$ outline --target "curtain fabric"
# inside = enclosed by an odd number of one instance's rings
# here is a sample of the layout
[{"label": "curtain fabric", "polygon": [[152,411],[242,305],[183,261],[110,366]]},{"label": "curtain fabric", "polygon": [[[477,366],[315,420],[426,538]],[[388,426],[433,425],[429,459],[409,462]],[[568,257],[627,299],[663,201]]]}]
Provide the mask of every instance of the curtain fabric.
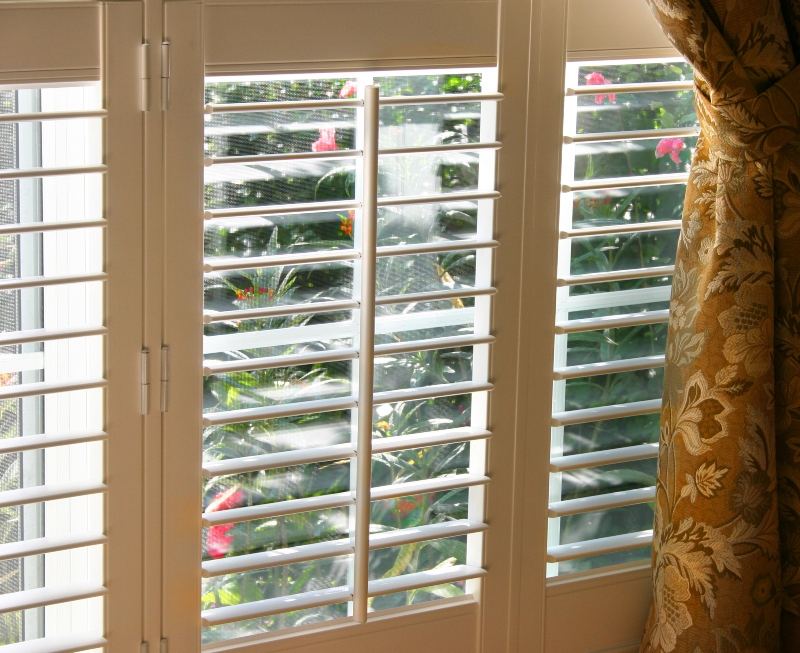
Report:
[{"label": "curtain fabric", "polygon": [[800,30],[800,0],[648,0],[669,38],[695,68],[696,100],[701,132],[689,179],[673,285],[661,427],[654,538],[653,602],[641,648],[642,653],[787,653],[800,651],[800,309]]}]

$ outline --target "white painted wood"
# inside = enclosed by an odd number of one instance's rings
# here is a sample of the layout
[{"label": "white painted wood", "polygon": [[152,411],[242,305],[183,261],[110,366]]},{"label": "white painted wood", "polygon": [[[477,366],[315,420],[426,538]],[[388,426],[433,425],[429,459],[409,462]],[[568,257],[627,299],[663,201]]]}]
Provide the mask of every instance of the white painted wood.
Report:
[{"label": "white painted wood", "polygon": [[570,60],[588,60],[675,56],[676,52],[665,36],[644,0],[569,0],[567,39],[567,50]]},{"label": "white painted wood", "polygon": [[[581,578],[552,580],[547,589],[547,615],[544,651],[557,651],[561,653],[619,653],[638,650],[650,601],[650,569],[641,565],[630,569],[620,568]],[[586,618],[581,628],[575,628],[575,614],[583,614]]]},{"label": "white painted wood", "polygon": [[0,23],[0,85],[19,83],[90,81],[99,78],[102,57],[101,50],[101,6],[94,2],[78,2],[67,4],[58,2],[21,3],[9,3],[3,8]]},{"label": "white painted wood", "polygon": [[275,1],[257,2],[225,0],[206,4],[204,30],[206,70],[210,73],[245,73],[291,71],[354,70],[415,67],[494,65],[497,54],[497,0],[368,0],[364,1],[316,0],[297,2]]}]

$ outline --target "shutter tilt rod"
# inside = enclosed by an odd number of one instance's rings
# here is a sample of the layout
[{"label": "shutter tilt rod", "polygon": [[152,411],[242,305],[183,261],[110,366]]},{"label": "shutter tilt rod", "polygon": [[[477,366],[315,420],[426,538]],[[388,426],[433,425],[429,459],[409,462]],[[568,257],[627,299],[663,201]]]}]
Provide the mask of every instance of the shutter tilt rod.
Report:
[{"label": "shutter tilt rod", "polygon": [[359,359],[357,408],[358,412],[356,449],[357,453],[356,466],[355,548],[353,586],[353,609],[355,621],[363,623],[367,620],[369,583],[369,531],[370,523],[373,400],[376,265],[377,255],[376,237],[378,202],[377,197],[378,165],[379,87],[368,84],[365,88],[364,107],[363,194],[361,225],[361,293],[359,315],[359,347],[362,353]]}]

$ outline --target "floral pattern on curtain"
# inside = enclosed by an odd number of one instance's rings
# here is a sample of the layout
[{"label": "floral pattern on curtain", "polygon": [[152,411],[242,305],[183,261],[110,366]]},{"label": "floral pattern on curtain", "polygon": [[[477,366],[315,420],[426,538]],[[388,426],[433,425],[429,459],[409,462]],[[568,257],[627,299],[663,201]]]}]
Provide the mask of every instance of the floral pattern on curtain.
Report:
[{"label": "floral pattern on curtain", "polygon": [[641,648],[642,653],[741,653],[800,652],[800,139],[800,0],[648,0],[669,38],[695,68],[697,107],[701,130],[688,185],[673,285],[661,426],[654,540],[653,602]]}]

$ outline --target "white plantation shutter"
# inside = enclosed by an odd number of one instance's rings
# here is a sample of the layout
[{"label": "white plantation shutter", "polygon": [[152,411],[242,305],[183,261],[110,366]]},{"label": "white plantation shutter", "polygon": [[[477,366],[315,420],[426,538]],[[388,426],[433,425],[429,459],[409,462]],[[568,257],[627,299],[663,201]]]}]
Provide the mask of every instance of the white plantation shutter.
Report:
[{"label": "white plantation shutter", "polygon": [[[0,246],[3,258],[0,285],[0,452],[2,459],[0,562],[4,579],[0,588],[0,650],[46,652],[123,649],[137,645],[141,636],[138,610],[141,555],[137,540],[141,528],[138,354],[141,325],[141,283],[134,274],[140,255],[141,206],[139,201],[140,135],[130,119],[138,115],[136,46],[140,35],[128,27],[140,19],[139,8],[88,4],[52,7],[12,5],[0,9]],[[109,50],[102,26],[106,26],[120,49]]]},{"label": "white plantation shutter", "polygon": [[[167,158],[166,209],[167,294],[165,344],[169,350],[169,386],[165,425],[166,556],[172,560],[164,634],[173,646],[275,646],[285,637],[298,636],[297,647],[308,646],[328,630],[345,628],[341,650],[369,650],[387,640],[374,629],[392,614],[407,625],[409,641],[472,650],[478,643],[485,560],[488,415],[497,374],[490,374],[495,236],[497,125],[497,4],[492,2],[208,4],[201,9],[170,5],[164,34],[169,54],[169,105],[165,113]],[[313,197],[304,189],[340,167],[354,170],[354,188]],[[449,367],[441,373],[408,378],[399,372],[441,358]],[[424,615],[439,610],[454,626],[431,636]],[[279,279],[312,277],[317,291],[283,290]],[[287,145],[283,151],[258,146],[262,134],[278,134]],[[441,165],[461,165],[466,178],[442,181]],[[447,460],[433,471],[411,471],[426,456]],[[307,240],[288,245],[280,238],[291,229],[307,229]],[[325,384],[299,382],[299,370],[329,375]],[[447,232],[446,214],[460,215],[470,226]],[[267,180],[292,179],[280,191],[258,190]],[[372,83],[382,88],[378,105],[365,103]],[[388,475],[389,461],[408,466],[406,475]],[[458,75],[472,79],[461,89],[444,85]],[[507,583],[498,558],[494,592]],[[401,429],[402,411],[424,415]],[[499,376],[511,402],[513,374]],[[361,231],[367,219],[377,220],[377,232]],[[391,231],[416,220],[417,232]],[[277,98],[263,90],[272,84],[283,89]],[[417,515],[396,523],[386,516]],[[357,92],[343,92],[345,79]]]},{"label": "white plantation shutter", "polygon": [[[212,101],[205,106],[207,147],[232,134],[259,133],[262,124],[287,124],[288,133],[309,131],[297,112],[305,112],[321,139],[334,112],[356,117],[337,133],[341,140],[352,130],[352,145],[326,151],[308,151],[227,156],[207,155],[205,162],[207,256],[204,263],[206,288],[222,282],[240,285],[243,272],[261,281],[235,289],[241,306],[223,309],[207,291],[204,318],[195,323],[198,333],[205,322],[203,371],[212,390],[245,379],[262,379],[260,406],[209,409],[202,415],[207,444],[228,431],[228,450],[236,451],[236,426],[265,424],[279,438],[295,437],[291,449],[238,457],[206,448],[203,475],[215,494],[203,513],[206,560],[201,564],[204,588],[203,634],[213,642],[300,625],[306,612],[316,619],[365,622],[378,597],[443,585],[458,596],[457,584],[483,576],[480,534],[484,531],[482,486],[489,480],[485,473],[486,395],[493,387],[488,379],[489,309],[494,289],[491,285],[492,216],[497,193],[493,185],[495,105],[502,97],[494,91],[493,70],[475,70],[481,81],[478,92],[378,97],[375,81],[419,83],[420,74],[362,73],[347,82],[360,90],[347,98],[226,103],[212,100],[231,86],[287,85],[291,78],[207,79]],[[355,163],[357,184],[356,197],[313,202],[277,203],[268,195],[256,206],[238,205],[231,182],[266,179],[288,165],[295,179],[316,178],[343,160]],[[284,253],[251,256],[246,248],[222,257],[210,245],[216,235],[332,219],[353,238],[350,246],[330,248],[330,242],[293,245]],[[441,114],[463,112],[481,125],[469,142],[437,144],[435,130],[399,147],[385,147],[396,128],[378,125],[379,112],[394,107],[413,112],[432,107]],[[470,452],[456,473],[413,474],[410,480],[384,485],[370,479],[370,469],[384,456],[455,446]],[[275,523],[311,528],[313,517],[303,523],[304,515],[351,515],[338,538],[325,539],[293,545],[281,544],[277,532],[253,550],[236,551],[230,530],[249,523],[268,533]],[[443,350],[470,353],[467,374],[450,382],[409,387],[386,376],[382,366]],[[443,555],[407,574],[370,577],[371,560],[382,552],[448,538],[466,538],[465,558],[453,561]],[[369,514],[382,504],[405,505],[461,491],[467,501],[461,518],[419,522],[411,528],[384,528]],[[472,414],[465,424],[446,429],[435,421],[389,438],[388,420],[406,405],[417,409],[449,397],[462,397]],[[476,221],[472,233],[438,236],[407,244],[392,231],[391,221],[432,220],[443,208],[471,212]],[[305,265],[320,270],[353,270],[324,287],[327,298],[290,301],[279,287],[262,287],[285,273],[302,275]],[[215,606],[209,598],[253,574],[271,571],[308,575],[310,581],[262,598],[230,595]],[[397,276],[395,261],[413,261],[400,270],[432,270],[431,261],[454,253],[472,258],[471,284],[412,279]],[[310,386],[311,396],[300,385],[279,391],[265,372],[328,364],[344,375],[336,384]],[[295,496],[290,475],[312,478],[322,466],[349,465],[351,481],[305,496]],[[447,160],[464,160],[480,169],[473,188],[451,192],[437,191],[437,166]],[[324,415],[339,415],[346,429],[334,444]],[[316,419],[322,426],[303,435],[303,418]],[[326,77],[305,76],[309,84],[326,84]],[[421,168],[408,185],[408,164]],[[274,491],[257,483],[276,483]]]}]

